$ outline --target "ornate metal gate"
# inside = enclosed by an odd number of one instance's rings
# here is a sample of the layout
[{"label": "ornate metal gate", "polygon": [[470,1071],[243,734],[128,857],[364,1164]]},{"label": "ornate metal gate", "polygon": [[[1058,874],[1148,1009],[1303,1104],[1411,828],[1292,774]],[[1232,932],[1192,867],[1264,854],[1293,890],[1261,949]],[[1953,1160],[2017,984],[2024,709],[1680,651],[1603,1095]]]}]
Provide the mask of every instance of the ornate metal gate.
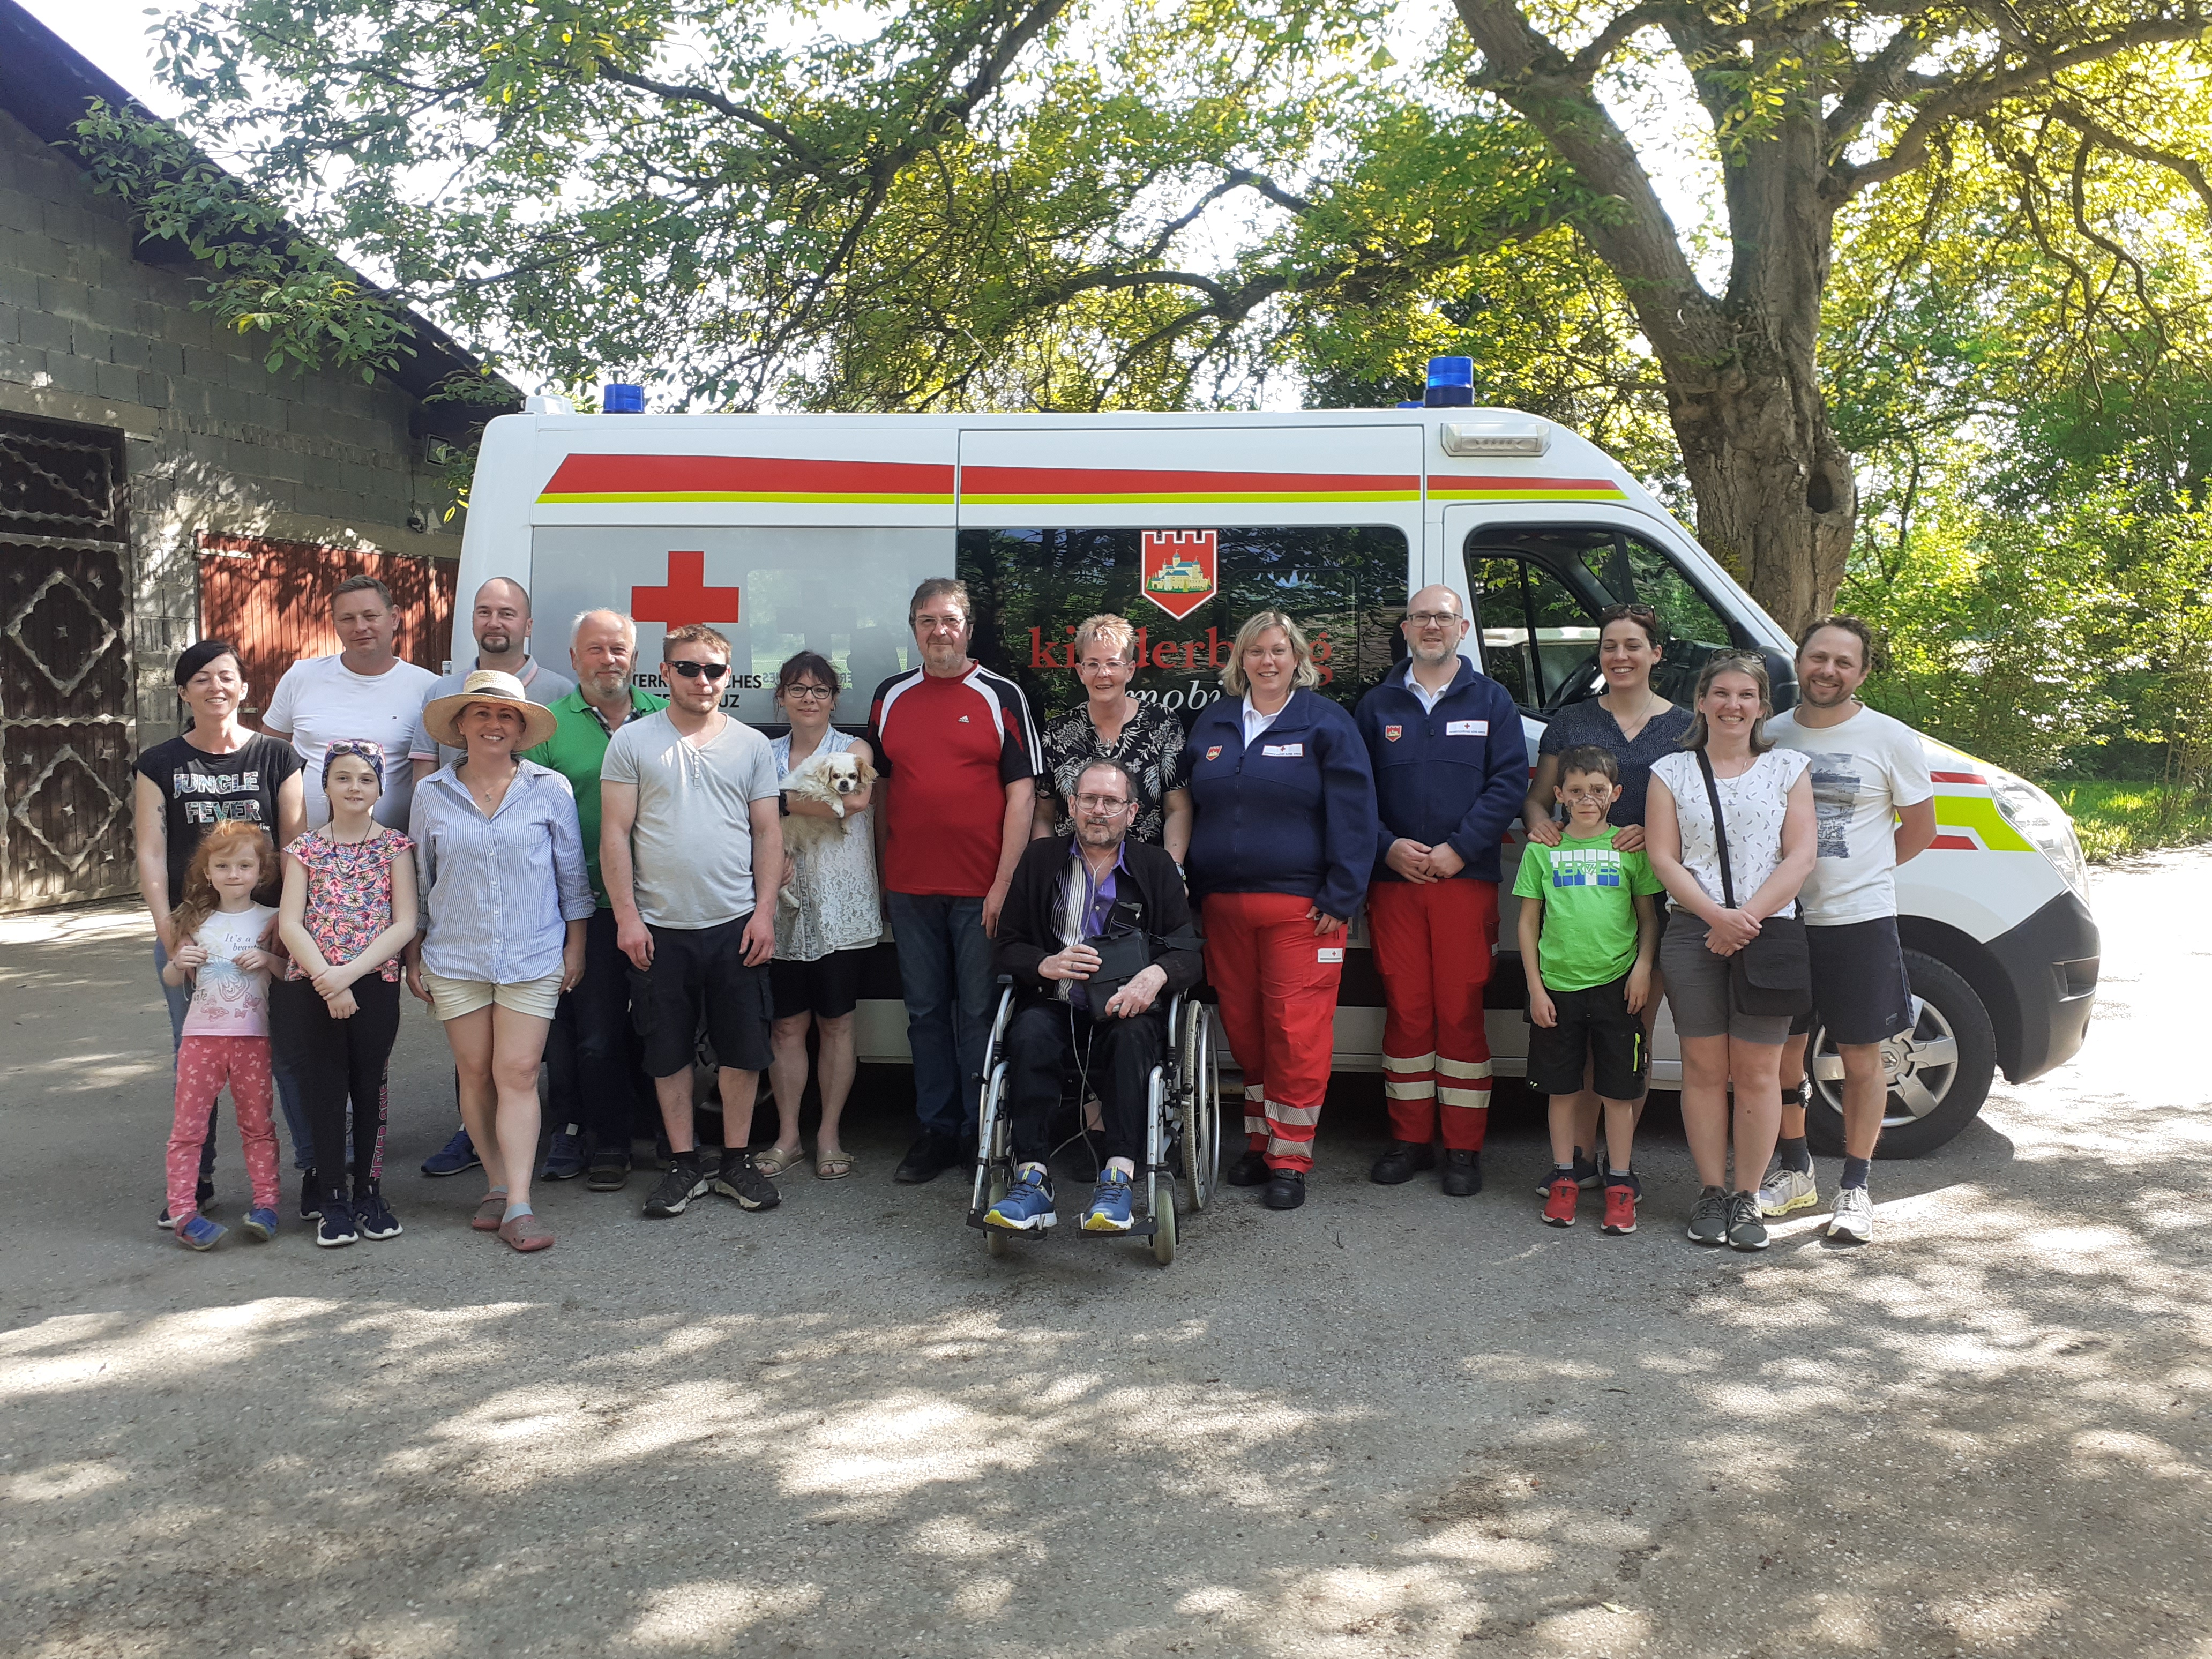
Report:
[{"label": "ornate metal gate", "polygon": [[0,910],[15,910],[128,891],[134,882],[130,841],[131,774],[136,733],[123,459],[119,434],[0,415]]}]

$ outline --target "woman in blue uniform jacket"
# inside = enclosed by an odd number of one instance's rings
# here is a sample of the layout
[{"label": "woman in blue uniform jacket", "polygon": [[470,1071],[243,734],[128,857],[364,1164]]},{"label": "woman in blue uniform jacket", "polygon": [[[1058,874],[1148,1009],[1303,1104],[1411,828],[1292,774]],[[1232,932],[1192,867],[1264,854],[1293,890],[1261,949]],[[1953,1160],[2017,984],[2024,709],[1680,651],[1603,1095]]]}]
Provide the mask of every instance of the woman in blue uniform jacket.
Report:
[{"label": "woman in blue uniform jacket", "polygon": [[1207,706],[1195,720],[1184,753],[1194,815],[1186,873],[1206,931],[1205,959],[1227,1038],[1244,1076],[1249,1151],[1226,1176],[1234,1185],[1266,1185],[1265,1203],[1279,1210],[1302,1204],[1315,1130],[1330,1073],[1334,1013],[1348,923],[1367,888],[1378,828],[1373,780],[1366,749],[1350,715],[1312,689],[1320,682],[1305,635],[1287,615],[1264,611],[1243,623],[1221,678],[1227,695]]}]

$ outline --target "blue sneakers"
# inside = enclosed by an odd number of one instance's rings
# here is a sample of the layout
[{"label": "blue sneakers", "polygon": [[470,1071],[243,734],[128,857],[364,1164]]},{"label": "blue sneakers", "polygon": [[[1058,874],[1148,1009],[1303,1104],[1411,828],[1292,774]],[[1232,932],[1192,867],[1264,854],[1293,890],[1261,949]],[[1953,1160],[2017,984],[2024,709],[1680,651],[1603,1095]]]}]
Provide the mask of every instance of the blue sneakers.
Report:
[{"label": "blue sneakers", "polygon": [[983,1218],[988,1225],[1012,1231],[1038,1232],[1054,1225],[1057,1218],[1051,1186],[1043,1165],[1028,1164],[1017,1170],[1017,1179],[1005,1197],[991,1207]]},{"label": "blue sneakers", "polygon": [[192,1219],[176,1230],[179,1242],[197,1251],[204,1251],[212,1248],[227,1234],[228,1229],[209,1220],[204,1216],[195,1215]]},{"label": "blue sneakers", "polygon": [[482,1162],[466,1129],[463,1127],[456,1132],[445,1146],[423,1162],[421,1167],[424,1175],[435,1177],[456,1176],[481,1166]]},{"label": "blue sneakers", "polygon": [[257,1242],[268,1242],[274,1237],[279,1224],[279,1217],[275,1210],[264,1207],[256,1207],[250,1210],[242,1224],[245,1231]]},{"label": "blue sneakers", "polygon": [[1103,1171],[1094,1190],[1093,1200],[1083,1218],[1082,1227],[1085,1232],[1127,1232],[1132,1226],[1132,1184],[1128,1176],[1111,1169]]},{"label": "blue sneakers", "polygon": [[565,1181],[576,1178],[584,1173],[586,1164],[583,1145],[576,1125],[568,1125],[556,1131],[550,1138],[538,1178],[553,1181]]},{"label": "blue sneakers", "polygon": [[397,1237],[403,1231],[402,1225],[381,1194],[380,1181],[359,1183],[350,1206],[356,1230],[361,1237],[374,1241]]}]

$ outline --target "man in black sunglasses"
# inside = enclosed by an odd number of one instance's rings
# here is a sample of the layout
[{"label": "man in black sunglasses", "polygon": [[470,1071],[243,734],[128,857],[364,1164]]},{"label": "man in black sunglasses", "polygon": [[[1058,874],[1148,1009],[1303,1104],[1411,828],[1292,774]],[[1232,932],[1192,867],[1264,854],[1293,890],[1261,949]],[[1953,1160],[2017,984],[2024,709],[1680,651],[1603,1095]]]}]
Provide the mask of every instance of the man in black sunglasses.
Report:
[{"label": "man in black sunglasses", "polygon": [[[710,1187],[750,1211],[775,1206],[780,1195],[746,1152],[759,1072],[769,1065],[775,898],[784,864],[776,768],[768,740],[720,708],[731,669],[729,641],[713,628],[696,623],[670,629],[663,647],[662,675],[671,696],[666,709],[626,723],[610,741],[601,767],[601,874],[617,921],[618,946],[632,965],[633,995],[646,1010],[645,1066],[653,1077],[674,1164],[646,1198],[646,1216],[672,1217]],[[702,1016],[718,1061],[726,1151],[712,1170],[696,1146],[691,1090],[695,1042]]]}]

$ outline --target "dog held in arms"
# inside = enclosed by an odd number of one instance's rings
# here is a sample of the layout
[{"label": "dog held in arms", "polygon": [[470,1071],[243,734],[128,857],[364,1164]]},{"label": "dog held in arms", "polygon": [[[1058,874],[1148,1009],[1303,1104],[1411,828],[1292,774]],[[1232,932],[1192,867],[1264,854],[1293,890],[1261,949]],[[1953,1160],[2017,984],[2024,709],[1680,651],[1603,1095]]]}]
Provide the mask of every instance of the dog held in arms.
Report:
[{"label": "dog held in arms", "polygon": [[[858,828],[858,818],[848,816],[846,799],[870,788],[877,776],[873,766],[848,751],[812,756],[787,775],[782,786],[787,795],[830,806],[836,817],[829,819],[799,814],[787,815],[781,824],[786,850],[795,872],[799,860],[832,837],[852,833]],[[781,889],[778,902],[786,908],[797,909],[798,901],[794,884],[787,880]]]}]

